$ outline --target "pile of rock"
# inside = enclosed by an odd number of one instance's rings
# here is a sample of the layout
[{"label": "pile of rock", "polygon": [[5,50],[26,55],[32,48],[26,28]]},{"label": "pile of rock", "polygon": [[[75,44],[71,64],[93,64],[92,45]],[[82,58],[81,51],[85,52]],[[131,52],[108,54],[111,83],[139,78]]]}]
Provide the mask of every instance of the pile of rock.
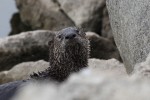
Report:
[{"label": "pile of rock", "polygon": [[[19,11],[18,14],[14,14],[11,21],[12,27],[12,31],[10,35],[15,34],[22,32],[30,30],[43,29],[54,30],[58,30],[68,26],[76,26],[85,28],[88,32],[89,31],[95,32],[102,36],[109,37],[111,37],[111,30],[109,22],[107,9],[106,7],[105,0],[88,0],[84,1],[78,0],[74,1],[74,0],[34,0],[14,0],[16,1],[16,5]],[[20,19],[19,21],[15,20],[15,19],[19,18]]]},{"label": "pile of rock", "polygon": [[[74,1],[74,0],[34,0],[15,0],[17,8],[18,8],[18,12],[13,15],[11,21],[11,27],[12,29],[9,35],[19,34],[19,33],[28,31],[39,30],[39,29],[46,30],[56,31],[69,26],[74,26],[81,27],[88,31],[87,35],[91,34],[89,32],[93,33],[92,36],[89,37],[91,41],[91,56],[89,56],[93,58],[106,59],[115,58],[119,60],[120,61],[122,61],[120,55],[116,46],[114,42],[110,25],[108,16],[108,12],[106,6],[105,0],[88,0],[84,1],[78,0]],[[97,33],[98,34],[100,35],[98,37]]]}]

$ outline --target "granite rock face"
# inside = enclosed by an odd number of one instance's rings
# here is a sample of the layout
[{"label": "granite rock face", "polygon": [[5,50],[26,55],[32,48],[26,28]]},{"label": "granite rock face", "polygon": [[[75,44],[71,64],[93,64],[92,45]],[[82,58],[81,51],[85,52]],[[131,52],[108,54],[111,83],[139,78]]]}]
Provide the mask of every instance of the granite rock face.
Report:
[{"label": "granite rock face", "polygon": [[108,8],[111,25],[116,43],[119,50],[124,63],[125,63],[126,69],[128,73],[131,73],[133,71],[135,64],[139,63],[145,60],[148,55],[150,51],[150,40],[149,42],[150,34],[150,4],[149,0],[107,0],[107,6]]}]

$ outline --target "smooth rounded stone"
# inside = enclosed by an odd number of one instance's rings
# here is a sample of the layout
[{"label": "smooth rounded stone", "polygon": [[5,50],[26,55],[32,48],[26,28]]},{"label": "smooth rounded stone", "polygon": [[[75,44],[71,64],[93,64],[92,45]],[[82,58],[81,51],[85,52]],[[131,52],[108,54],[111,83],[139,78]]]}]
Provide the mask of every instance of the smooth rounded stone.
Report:
[{"label": "smooth rounded stone", "polygon": [[103,10],[105,6],[105,0],[56,0],[59,2],[60,6],[60,7],[70,18],[71,19],[72,19],[76,26],[82,27],[86,29],[87,31],[91,31],[96,32],[100,34],[101,34],[102,22],[103,14]]},{"label": "smooth rounded stone", "polygon": [[118,48],[120,52],[121,56],[126,67],[127,72],[130,73],[133,71],[135,64],[145,61],[146,58],[150,51],[150,40],[149,42],[150,36],[150,4],[149,0],[106,0],[107,8],[108,8],[111,25],[113,32],[114,37]]},{"label": "smooth rounded stone", "polygon": [[92,58],[107,59],[115,58],[116,59],[120,61],[122,61],[122,60],[121,58],[118,50],[113,42],[113,41],[110,40],[110,39],[102,37],[93,32],[86,32],[87,37],[90,41],[91,52],[89,53],[91,53],[90,56]]},{"label": "smooth rounded stone", "polygon": [[60,10],[62,9],[60,9],[58,4],[53,1],[55,0],[14,0],[16,1],[16,5],[19,11],[20,16],[22,23],[30,27],[31,27],[32,30],[41,29],[48,29],[53,31],[54,30],[58,30],[69,26],[73,26],[74,24],[66,15],[63,11]]},{"label": "smooth rounded stone", "polygon": [[18,35],[10,36],[11,37],[1,38],[0,41],[0,71],[5,70],[7,70],[11,68],[15,65],[21,63],[21,62],[34,61],[38,60],[43,59],[48,61],[49,57],[48,52],[49,54],[48,41],[53,37],[54,33],[54,32],[43,30],[37,30],[39,31],[34,31],[24,32]]},{"label": "smooth rounded stone", "polygon": [[[26,79],[30,78],[30,74],[32,74],[34,72],[39,72],[44,70],[49,67],[49,63],[45,61],[41,60],[33,62],[26,62],[18,64],[11,69],[7,71],[4,71],[0,72],[0,84],[1,84],[13,81]],[[99,73],[99,71],[104,72],[106,72],[118,74],[118,76],[126,76],[127,74],[125,70],[124,65],[115,59],[106,60],[94,59],[89,59],[88,61],[88,65],[90,69],[91,70]]]},{"label": "smooth rounded stone", "polygon": [[149,94],[150,90],[150,81],[146,80],[138,79],[134,79],[124,76],[126,77],[120,77],[118,74],[112,73],[111,74],[106,72],[103,73],[102,74],[100,70],[99,73],[94,73],[96,72],[89,69],[85,69],[80,72],[76,74],[71,75],[68,80],[62,83],[63,84],[58,84],[51,82],[48,83],[36,82],[31,83],[21,88],[17,95],[15,96],[13,100],[149,100],[150,96]]},{"label": "smooth rounded stone", "polygon": [[43,60],[38,60],[40,61],[30,62],[26,62],[19,64],[18,64],[8,71],[4,71],[0,72],[0,84],[6,83],[8,82],[20,80],[29,79],[31,74],[33,74],[33,72],[36,73],[42,71],[43,71],[47,68],[49,67],[49,63]]}]

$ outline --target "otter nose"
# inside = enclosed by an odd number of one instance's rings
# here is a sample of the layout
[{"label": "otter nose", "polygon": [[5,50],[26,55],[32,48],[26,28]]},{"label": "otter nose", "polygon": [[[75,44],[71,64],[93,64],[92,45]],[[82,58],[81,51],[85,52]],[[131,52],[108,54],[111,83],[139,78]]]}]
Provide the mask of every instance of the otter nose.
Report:
[{"label": "otter nose", "polygon": [[76,33],[74,32],[70,32],[65,35],[65,39],[72,39],[76,37]]}]

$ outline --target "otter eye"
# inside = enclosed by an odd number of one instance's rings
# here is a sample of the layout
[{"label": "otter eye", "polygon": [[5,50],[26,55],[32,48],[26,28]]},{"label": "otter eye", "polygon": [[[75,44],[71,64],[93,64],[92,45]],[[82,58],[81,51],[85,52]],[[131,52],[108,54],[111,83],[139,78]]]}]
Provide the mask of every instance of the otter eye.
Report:
[{"label": "otter eye", "polygon": [[48,42],[49,47],[52,43],[52,41],[48,41]]},{"label": "otter eye", "polygon": [[48,45],[51,45],[53,43],[54,39],[54,37],[51,37],[48,42]]},{"label": "otter eye", "polygon": [[57,36],[60,40],[62,36],[60,35]]},{"label": "otter eye", "polygon": [[77,32],[75,33],[79,33],[79,30],[78,29],[74,30]]}]

